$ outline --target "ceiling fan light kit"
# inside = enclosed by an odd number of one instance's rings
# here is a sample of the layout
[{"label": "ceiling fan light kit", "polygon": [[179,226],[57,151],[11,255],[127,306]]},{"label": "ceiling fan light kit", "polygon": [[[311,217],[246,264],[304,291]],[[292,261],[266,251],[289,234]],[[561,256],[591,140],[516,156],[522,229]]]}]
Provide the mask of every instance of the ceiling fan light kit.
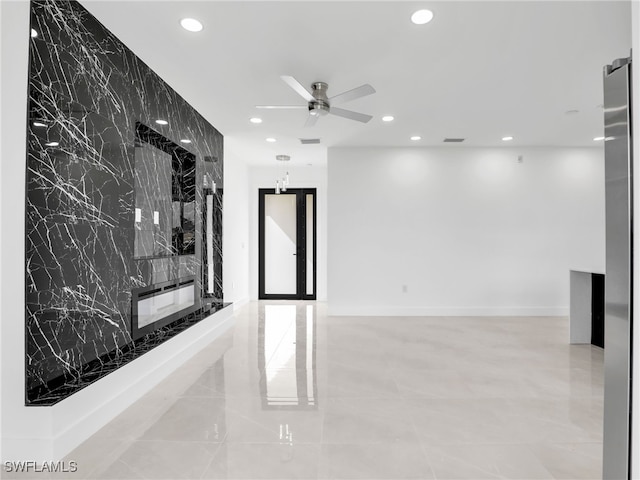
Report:
[{"label": "ceiling fan light kit", "polygon": [[[309,115],[305,124],[306,128],[312,126],[318,121],[319,117],[330,114],[365,123],[371,120],[372,116],[349,110],[333,107],[332,104],[338,104],[343,103],[375,93],[375,89],[370,84],[365,84],[361,86],[334,96],[329,98],[327,95],[328,85],[326,82],[314,82],[312,85],[312,91],[310,92],[292,76],[282,75],[282,80],[307,101],[307,107]],[[297,105],[294,106],[278,105],[263,105],[256,108],[278,109],[299,108],[305,108]]]}]

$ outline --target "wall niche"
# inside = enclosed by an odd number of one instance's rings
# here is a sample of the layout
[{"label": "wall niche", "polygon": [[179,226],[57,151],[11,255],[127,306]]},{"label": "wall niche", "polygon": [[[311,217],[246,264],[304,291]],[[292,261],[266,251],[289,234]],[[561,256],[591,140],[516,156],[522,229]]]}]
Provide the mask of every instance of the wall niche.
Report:
[{"label": "wall niche", "polygon": [[[32,0],[31,11],[26,219],[26,405],[52,405],[222,308],[222,232],[223,136],[202,116],[76,1]],[[216,211],[207,213],[205,194]],[[208,219],[207,236],[202,221]]]}]

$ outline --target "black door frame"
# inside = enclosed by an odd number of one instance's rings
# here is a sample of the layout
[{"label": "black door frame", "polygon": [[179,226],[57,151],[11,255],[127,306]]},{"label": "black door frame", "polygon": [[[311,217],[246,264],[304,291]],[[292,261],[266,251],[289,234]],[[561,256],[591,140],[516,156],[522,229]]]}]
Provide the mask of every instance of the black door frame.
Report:
[{"label": "black door frame", "polygon": [[[288,188],[286,192],[281,192],[280,195],[296,195],[296,241],[297,245],[296,252],[296,294],[265,294],[265,287],[265,195],[275,194],[275,188],[268,189],[260,188],[259,194],[259,299],[276,300],[315,300],[317,292],[317,201],[316,188]],[[313,267],[313,293],[310,295],[306,293],[306,266],[308,253],[306,249],[306,201],[307,195],[313,195],[313,257],[312,261]]]}]

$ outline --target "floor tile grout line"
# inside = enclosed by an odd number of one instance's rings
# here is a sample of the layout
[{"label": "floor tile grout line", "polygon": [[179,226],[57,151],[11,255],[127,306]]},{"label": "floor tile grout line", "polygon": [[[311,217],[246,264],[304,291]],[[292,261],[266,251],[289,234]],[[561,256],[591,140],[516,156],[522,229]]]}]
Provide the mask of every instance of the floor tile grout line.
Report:
[{"label": "floor tile grout line", "polygon": [[218,453],[222,447],[222,445],[225,441],[228,434],[226,430],[222,441],[218,444],[218,446],[213,453],[212,452],[211,458],[207,465],[203,470],[200,476],[199,475],[199,479],[204,479],[206,474],[209,470],[216,459]]}]

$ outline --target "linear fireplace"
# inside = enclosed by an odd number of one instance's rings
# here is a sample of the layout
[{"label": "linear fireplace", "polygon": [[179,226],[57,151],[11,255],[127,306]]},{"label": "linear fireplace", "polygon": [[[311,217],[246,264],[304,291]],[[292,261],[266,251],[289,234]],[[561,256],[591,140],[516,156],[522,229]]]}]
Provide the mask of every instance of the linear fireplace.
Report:
[{"label": "linear fireplace", "polygon": [[164,326],[196,310],[198,306],[196,300],[195,275],[135,289],[132,292],[132,321],[131,330],[133,339],[135,340]]}]

